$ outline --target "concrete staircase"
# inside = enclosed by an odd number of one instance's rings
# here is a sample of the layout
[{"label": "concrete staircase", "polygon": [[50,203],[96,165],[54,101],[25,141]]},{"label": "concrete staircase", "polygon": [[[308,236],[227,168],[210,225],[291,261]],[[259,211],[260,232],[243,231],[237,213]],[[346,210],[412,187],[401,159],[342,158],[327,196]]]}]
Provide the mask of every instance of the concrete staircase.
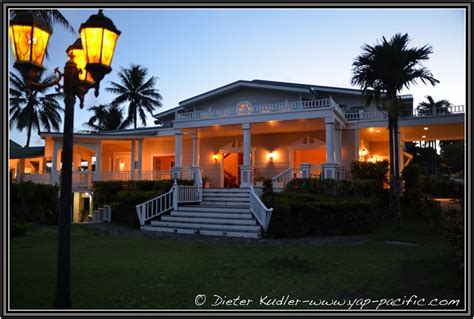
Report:
[{"label": "concrete staircase", "polygon": [[162,215],[156,219],[150,221],[150,224],[142,226],[141,229],[145,230],[183,234],[196,234],[216,236],[259,238],[260,232],[260,227],[250,210],[249,195],[249,189],[244,189],[234,188],[232,189],[203,189],[203,195],[201,204],[189,205],[179,205],[177,209],[168,214]]}]

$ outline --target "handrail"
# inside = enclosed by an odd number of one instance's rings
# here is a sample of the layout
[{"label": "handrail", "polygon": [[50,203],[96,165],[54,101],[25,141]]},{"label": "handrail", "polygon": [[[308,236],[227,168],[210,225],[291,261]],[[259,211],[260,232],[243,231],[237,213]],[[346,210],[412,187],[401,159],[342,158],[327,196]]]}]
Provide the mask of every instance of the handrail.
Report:
[{"label": "handrail", "polygon": [[272,178],[272,186],[274,190],[278,192],[283,190],[287,183],[293,178],[294,173],[292,168],[291,167],[284,170],[276,175]]},{"label": "handrail", "polygon": [[267,208],[258,196],[255,191],[252,184],[250,187],[250,210],[259,223],[262,227],[265,233],[268,229],[268,228],[273,210],[273,208]]},{"label": "handrail", "polygon": [[136,209],[140,225],[144,225],[147,220],[151,219],[160,215],[174,208],[174,203],[175,193],[177,193],[177,188],[178,186],[175,179],[174,184],[168,192],[150,200],[138,205],[136,205]]}]

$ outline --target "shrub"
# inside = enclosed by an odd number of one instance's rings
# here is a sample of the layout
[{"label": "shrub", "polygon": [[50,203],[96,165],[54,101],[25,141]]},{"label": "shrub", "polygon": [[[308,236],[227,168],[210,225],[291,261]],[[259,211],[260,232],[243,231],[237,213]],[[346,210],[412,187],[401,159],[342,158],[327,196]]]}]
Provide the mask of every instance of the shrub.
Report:
[{"label": "shrub", "polygon": [[[93,187],[93,195],[95,206],[100,207],[107,204],[112,206],[112,222],[120,223],[129,225],[133,227],[138,227],[139,223],[135,206],[158,196],[170,190],[173,184],[173,180],[163,180],[159,181],[116,181],[94,182]],[[183,185],[193,185],[195,182],[188,180],[177,180],[178,184]]]},{"label": "shrub", "polygon": [[286,187],[286,191],[289,192],[308,193],[316,195],[321,195],[339,197],[355,196],[362,197],[375,197],[380,193],[380,189],[374,180],[346,180],[324,179],[311,179],[297,178],[289,182]]},{"label": "shrub", "polygon": [[[116,201],[115,197],[119,192],[128,190],[133,191],[154,191],[160,193],[167,192],[173,185],[173,180],[162,180],[160,181],[116,181],[94,182],[93,185],[93,190],[94,202],[97,207],[100,207],[106,204],[110,204]],[[178,184],[183,185],[193,185],[193,181],[187,180],[177,180]]]},{"label": "shrub", "polygon": [[368,198],[339,198],[335,199],[311,194],[283,193],[279,193],[265,198],[266,207],[273,207],[274,210],[268,232],[268,235],[272,237],[299,237],[319,235],[340,235],[371,232],[375,229],[377,222],[377,210],[372,199]]},{"label": "shrub", "polygon": [[269,196],[273,194],[274,193],[273,188],[273,183],[271,178],[263,178],[262,182],[263,182],[262,196]]},{"label": "shrub", "polygon": [[374,163],[368,162],[355,161],[351,163],[351,175],[353,179],[368,179],[375,180],[380,187],[383,187],[388,181],[387,174],[389,170],[389,162],[386,160],[380,161]]},{"label": "shrub", "polygon": [[432,196],[438,197],[449,198],[462,198],[462,194],[464,194],[464,184],[450,179],[444,178],[435,178],[431,176],[421,176],[421,188],[423,192]]},{"label": "shrub", "polygon": [[10,210],[11,224],[32,223],[46,225],[56,225],[58,222],[59,200],[59,187],[51,185],[37,184],[30,182],[21,182],[19,183],[10,183]]},{"label": "shrub", "polygon": [[409,207],[414,209],[419,215],[421,212],[421,202],[424,196],[422,193],[421,184],[421,171],[418,165],[408,165],[403,169],[402,174],[402,179],[404,183],[404,192],[403,194],[404,200]]},{"label": "shrub", "polygon": [[446,219],[445,223],[446,231],[446,236],[453,250],[455,259],[455,260],[461,269],[463,267],[464,257],[464,215],[462,210],[451,208],[445,212]]},{"label": "shrub", "polygon": [[112,222],[130,225],[135,228],[139,228],[139,222],[136,211],[136,205],[140,204],[156,197],[164,192],[154,191],[125,190],[117,193],[112,204]]}]

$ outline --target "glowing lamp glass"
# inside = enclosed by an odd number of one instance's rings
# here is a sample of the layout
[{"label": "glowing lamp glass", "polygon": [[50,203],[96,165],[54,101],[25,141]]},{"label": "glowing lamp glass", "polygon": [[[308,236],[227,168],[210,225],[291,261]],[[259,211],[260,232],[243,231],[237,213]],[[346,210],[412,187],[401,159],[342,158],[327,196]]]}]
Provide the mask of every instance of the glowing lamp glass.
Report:
[{"label": "glowing lamp glass", "polygon": [[110,67],[115,49],[116,43],[118,38],[118,34],[104,28],[98,28],[94,27],[90,28],[87,27],[82,29],[80,34],[83,47],[86,53],[85,58],[86,56],[87,63],[104,65],[106,67]]},{"label": "glowing lamp glass", "polygon": [[86,71],[86,60],[84,50],[80,49],[72,49],[68,52],[73,56],[73,60],[79,70],[81,71],[79,75],[79,80],[81,81],[94,82],[94,81],[90,73]]},{"label": "glowing lamp glass", "polygon": [[30,18],[32,23],[13,20],[9,28],[9,34],[15,62],[25,62],[34,64],[38,66],[42,66],[47,46],[51,32],[35,24],[33,18]]}]

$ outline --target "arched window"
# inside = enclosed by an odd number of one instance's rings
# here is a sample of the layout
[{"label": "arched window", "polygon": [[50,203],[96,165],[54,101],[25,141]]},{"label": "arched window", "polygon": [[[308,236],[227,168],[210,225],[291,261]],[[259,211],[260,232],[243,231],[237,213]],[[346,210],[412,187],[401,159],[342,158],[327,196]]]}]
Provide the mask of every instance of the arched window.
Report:
[{"label": "arched window", "polygon": [[242,101],[237,104],[238,113],[241,114],[246,114],[251,113],[252,109],[252,105],[250,102],[246,101]]}]

